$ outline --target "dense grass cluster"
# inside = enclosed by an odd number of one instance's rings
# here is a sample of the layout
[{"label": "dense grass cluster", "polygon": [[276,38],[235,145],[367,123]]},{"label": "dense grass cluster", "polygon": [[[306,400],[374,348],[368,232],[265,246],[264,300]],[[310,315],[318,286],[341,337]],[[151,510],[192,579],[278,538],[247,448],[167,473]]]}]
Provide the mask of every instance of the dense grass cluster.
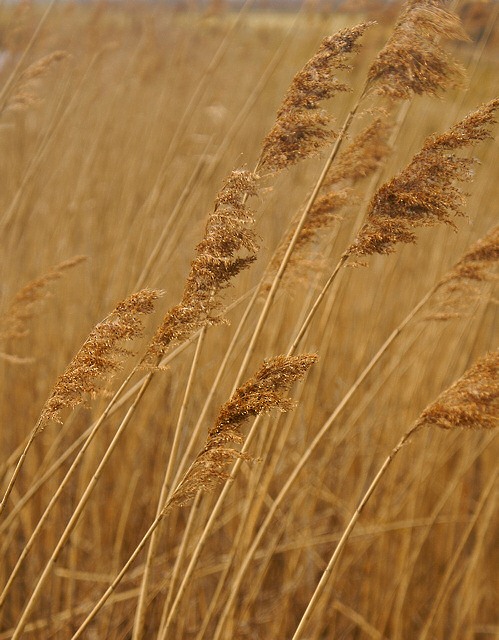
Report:
[{"label": "dense grass cluster", "polygon": [[497,75],[495,13],[466,10],[468,25],[437,0],[410,0],[395,9],[352,14],[195,11],[166,4],[9,4],[0,6],[1,267],[0,314],[0,638],[196,639],[270,638],[483,639],[499,635],[497,571],[499,378],[497,279],[499,256],[497,145],[493,139],[499,100],[492,92]]}]

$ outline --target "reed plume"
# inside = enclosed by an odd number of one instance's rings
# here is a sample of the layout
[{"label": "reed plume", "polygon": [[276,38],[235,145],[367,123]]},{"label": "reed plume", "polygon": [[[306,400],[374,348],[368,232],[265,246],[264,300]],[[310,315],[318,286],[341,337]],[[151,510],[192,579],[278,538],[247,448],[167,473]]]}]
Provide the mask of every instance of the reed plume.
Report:
[{"label": "reed plume", "polygon": [[469,147],[492,136],[489,131],[490,126],[495,123],[494,114],[499,106],[499,98],[484,104],[461,121],[442,134],[428,137],[419,153],[414,156],[410,164],[401,172],[377,190],[370,203],[367,220],[348,249],[346,255],[358,256],[394,253],[396,243],[416,243],[415,228],[446,224],[456,229],[453,217],[463,215],[462,206],[465,201],[465,195],[455,182],[469,182],[472,178],[472,169],[477,159],[458,157],[451,152]]},{"label": "reed plume", "polygon": [[49,287],[52,283],[61,278],[67,270],[77,265],[86,260],[86,256],[77,256],[53,267],[46,273],[40,277],[32,281],[22,288],[15,296],[6,311],[0,318],[0,340],[5,341],[24,337],[28,332],[28,322],[32,317],[37,306],[51,295]]},{"label": "reed plume", "polygon": [[459,287],[463,282],[470,281],[481,282],[496,279],[493,270],[499,262],[499,225],[496,225],[482,238],[475,242],[470,248],[446,275],[440,281],[440,286],[446,286],[452,284],[452,286]]},{"label": "reed plume", "polygon": [[[393,125],[386,119],[385,114],[380,113],[355,136],[350,143],[338,156],[328,173],[323,185],[323,190],[327,191],[329,187],[334,187],[345,182],[345,186],[352,187],[356,185],[358,181],[370,175],[381,166],[392,151],[388,141]],[[320,204],[320,197],[315,205]]]},{"label": "reed plume", "polygon": [[436,427],[447,430],[456,428],[469,429],[492,429],[499,426],[499,349],[487,354],[481,358],[452,385],[441,393],[421,414],[416,422],[414,430],[418,430],[425,427]]},{"label": "reed plume", "polygon": [[0,113],[6,113],[12,111],[23,111],[27,109],[38,107],[42,101],[38,94],[36,87],[37,81],[47,74],[54,64],[68,58],[68,53],[64,51],[55,51],[38,60],[27,67],[19,76],[12,88],[11,94],[6,101]]},{"label": "reed plume", "polygon": [[320,107],[322,101],[330,99],[339,93],[351,91],[350,87],[335,77],[335,71],[350,70],[349,59],[359,48],[357,41],[373,23],[361,23],[354,27],[344,29],[324,39],[315,54],[295,77],[278,110],[276,122],[264,141],[260,163],[262,168],[275,173],[302,160],[315,155],[339,134],[330,128],[333,117]]},{"label": "reed plume", "polygon": [[233,478],[225,471],[225,467],[238,459],[253,460],[251,456],[232,447],[226,447],[228,443],[242,444],[245,440],[240,428],[248,418],[277,409],[283,412],[288,411],[295,406],[295,402],[286,395],[293,383],[302,378],[317,359],[317,355],[308,354],[296,356],[277,356],[265,361],[257,373],[236,390],[229,401],[222,406],[214,424],[209,430],[205,445],[187,471],[164,508],[165,513],[174,506],[181,506],[193,498],[199,490],[210,491],[220,482]]},{"label": "reed plume", "polygon": [[[181,302],[169,311],[153,337],[143,358],[143,365],[153,366],[172,344],[180,343],[188,339],[194,332],[203,327],[224,322],[222,305],[218,296],[229,284],[232,279],[254,262],[258,248],[256,233],[250,226],[253,221],[252,215],[246,204],[247,197],[257,194],[257,175],[246,170],[238,170],[232,172],[226,180],[215,201],[213,212],[209,215],[203,239],[196,247],[196,257],[191,264],[191,269],[185,285]],[[237,255],[243,250],[248,255]]]},{"label": "reed plume", "polygon": [[[289,281],[291,275],[294,283],[297,279],[309,279],[312,271],[317,271],[321,266],[317,260],[308,259],[307,255],[315,241],[337,222],[341,221],[343,208],[357,203],[353,190],[360,180],[370,175],[381,166],[391,150],[387,141],[391,126],[384,117],[376,117],[354,137],[348,146],[340,152],[335,162],[331,167],[323,183],[318,196],[309,211],[286,270],[284,278]],[[268,269],[264,286],[268,290],[272,278],[280,265],[293,235],[293,230],[284,236],[276,250]]]},{"label": "reed plume", "polygon": [[122,368],[125,359],[134,354],[131,350],[122,346],[123,342],[130,341],[141,336],[144,328],[140,315],[153,313],[154,303],[163,293],[159,290],[144,289],[122,300],[107,317],[96,325],[65,371],[59,378],[54,386],[50,396],[42,409],[41,422],[48,420],[61,421],[60,412],[66,408],[72,408],[81,404],[86,405],[88,397],[94,397],[105,392],[105,386],[113,375]]},{"label": "reed plume", "polygon": [[59,377],[42,409],[39,417],[29,436],[16,465],[0,504],[0,513],[2,513],[31,446],[47,421],[62,422],[61,411],[67,408],[73,408],[81,404],[86,405],[88,396],[93,398],[106,392],[105,383],[109,382],[112,375],[121,369],[126,358],[133,355],[132,351],[122,346],[123,342],[132,340],[142,335],[143,327],[140,315],[153,313],[155,300],[162,295],[162,291],[144,289],[129,296],[118,304],[114,310],[102,321],[96,325],[63,374]]},{"label": "reed plume", "polygon": [[369,92],[397,100],[410,99],[415,94],[437,95],[439,90],[462,85],[465,75],[465,70],[439,43],[440,39],[468,40],[458,17],[446,10],[440,0],[408,0],[387,44],[378,54],[369,69],[367,79]]},{"label": "reed plume", "polygon": [[496,225],[482,238],[475,242],[461,258],[440,280],[436,286],[439,296],[438,311],[429,316],[430,319],[445,320],[454,317],[458,317],[467,312],[471,304],[481,298],[482,293],[478,283],[497,281],[498,277],[497,270],[499,262],[499,225]]}]

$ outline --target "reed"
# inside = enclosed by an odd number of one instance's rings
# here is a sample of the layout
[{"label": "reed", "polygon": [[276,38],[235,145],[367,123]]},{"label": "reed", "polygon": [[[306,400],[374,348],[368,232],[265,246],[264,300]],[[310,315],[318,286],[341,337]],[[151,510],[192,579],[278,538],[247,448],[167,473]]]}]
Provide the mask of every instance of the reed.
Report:
[{"label": "reed", "polygon": [[249,2],[237,16],[224,8],[211,14],[159,5],[1,6],[0,16],[6,46],[0,65],[0,159],[4,185],[0,198],[2,285],[0,292],[0,489],[0,638],[230,638],[247,636],[458,639],[497,631],[496,595],[493,590],[497,521],[497,286],[498,242],[492,134],[499,102],[490,92],[496,76],[494,14],[482,8],[480,43],[469,38],[458,16],[438,0],[408,0],[397,14],[366,9],[355,26],[348,14],[265,16]]}]

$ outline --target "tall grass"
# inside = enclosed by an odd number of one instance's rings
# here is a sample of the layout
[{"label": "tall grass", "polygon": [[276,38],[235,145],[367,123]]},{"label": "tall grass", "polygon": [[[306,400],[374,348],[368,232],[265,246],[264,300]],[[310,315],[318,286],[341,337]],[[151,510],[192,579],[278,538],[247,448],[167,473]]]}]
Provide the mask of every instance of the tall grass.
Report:
[{"label": "tall grass", "polygon": [[497,285],[498,239],[493,129],[498,102],[492,91],[496,75],[494,13],[483,15],[470,40],[456,16],[435,0],[410,0],[398,13],[273,16],[245,9],[239,14],[184,11],[149,5],[2,5],[1,128],[2,144],[0,339],[1,395],[0,638],[385,638],[479,638],[498,635],[497,598]]}]

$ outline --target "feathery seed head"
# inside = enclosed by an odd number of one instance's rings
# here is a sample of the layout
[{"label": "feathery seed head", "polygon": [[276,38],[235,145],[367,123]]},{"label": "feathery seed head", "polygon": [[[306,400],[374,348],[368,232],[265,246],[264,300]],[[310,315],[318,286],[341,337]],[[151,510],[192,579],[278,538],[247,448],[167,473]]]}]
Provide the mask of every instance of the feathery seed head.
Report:
[{"label": "feathery seed head", "polygon": [[385,47],[381,50],[368,70],[368,86],[370,91],[396,100],[409,99],[415,94],[437,95],[438,90],[462,85],[465,73],[463,67],[454,61],[451,57],[438,43],[440,38],[464,40],[468,39],[460,23],[459,18],[444,8],[440,0],[410,0],[405,4],[405,9],[394,28],[392,35]]},{"label": "feathery seed head", "polygon": [[366,222],[347,251],[348,255],[390,254],[397,243],[416,243],[414,228],[444,223],[456,228],[452,216],[462,215],[461,207],[465,201],[463,192],[455,185],[455,181],[466,182],[471,180],[471,169],[476,160],[472,158],[461,158],[447,152],[465,148],[491,136],[488,129],[494,122],[494,112],[499,106],[499,98],[485,104],[441,135],[431,135],[425,142],[421,151],[414,156],[411,162],[402,172],[380,187],[371,201]]},{"label": "feathery seed head", "polygon": [[441,279],[438,284],[439,294],[438,311],[430,315],[427,319],[445,320],[461,316],[466,313],[472,304],[477,302],[482,297],[482,292],[477,283],[487,281],[497,280],[499,276],[496,271],[499,264],[499,225],[495,225],[482,239],[477,241]]},{"label": "feathery seed head", "polygon": [[[320,193],[310,210],[296,244],[285,273],[285,280],[295,282],[298,278],[309,282],[311,271],[319,271],[322,265],[319,260],[309,258],[307,252],[320,233],[325,231],[341,218],[340,211],[344,206],[355,201],[351,188],[361,179],[371,174],[380,166],[391,151],[387,141],[392,126],[383,118],[377,117],[364,128],[338,156],[327,175]],[[293,236],[295,223],[290,232],[286,234],[277,249],[267,272],[263,290],[268,289],[276,271],[281,263]]]},{"label": "feathery seed head", "polygon": [[[158,358],[165,353],[171,343],[179,343],[185,341],[196,331],[204,326],[224,322],[221,303],[219,299],[220,292],[229,286],[232,279],[255,261],[258,248],[257,237],[251,226],[253,218],[246,205],[247,196],[257,195],[258,176],[246,170],[235,170],[228,176],[216,198],[214,208],[208,218],[203,239],[196,247],[196,256],[191,265],[191,269],[185,285],[181,302],[168,312],[153,338],[143,359],[144,366],[154,366]],[[243,250],[247,255],[237,255]]]},{"label": "feathery seed head", "polygon": [[121,346],[122,342],[131,340],[142,335],[143,324],[139,316],[153,312],[154,302],[164,293],[159,290],[145,289],[131,295],[119,303],[113,311],[103,321],[96,325],[64,373],[59,378],[42,410],[41,423],[48,420],[61,421],[60,412],[65,408],[73,408],[80,404],[85,404],[87,396],[94,397],[105,392],[102,382],[108,382],[114,373],[120,370],[126,357],[132,355],[131,351]]},{"label": "feathery seed head", "polygon": [[416,423],[417,429],[429,426],[436,426],[443,429],[465,428],[470,429],[491,429],[499,426],[499,351],[489,353],[478,361],[458,380],[451,386],[439,395],[437,399],[423,411]]},{"label": "feathery seed head", "polygon": [[214,425],[210,428],[205,445],[194,461],[163,510],[163,514],[174,506],[182,506],[194,497],[199,490],[210,491],[220,482],[232,478],[224,469],[231,463],[238,459],[254,460],[251,456],[226,445],[230,443],[242,444],[245,440],[239,426],[249,418],[276,408],[282,411],[288,411],[294,406],[294,402],[285,396],[295,381],[303,377],[308,370],[318,358],[312,354],[296,356],[278,356],[266,361],[253,377],[237,389],[230,400],[222,406]]},{"label": "feathery seed head", "polygon": [[294,78],[277,113],[277,119],[272,129],[265,138],[261,158],[261,166],[269,171],[276,172],[314,155],[338,134],[329,128],[332,118],[320,106],[321,101],[333,98],[337,93],[351,90],[349,86],[337,80],[333,74],[335,70],[350,70],[348,60],[358,49],[357,41],[373,23],[362,23],[352,28],[344,29],[324,39],[316,53]]},{"label": "feathery seed head", "polygon": [[47,73],[54,63],[58,62],[68,57],[68,53],[64,51],[55,51],[33,63],[21,73],[14,87],[12,94],[8,99],[3,109],[5,112],[25,110],[29,108],[36,107],[42,102],[38,96],[35,87],[37,80],[42,77]]},{"label": "feathery seed head", "polygon": [[37,304],[51,295],[48,286],[53,282],[61,278],[65,271],[77,265],[86,260],[86,256],[77,256],[53,267],[44,275],[34,280],[20,290],[15,296],[5,314],[0,319],[0,340],[5,340],[23,337],[27,332],[27,322],[32,317],[34,309]]}]

